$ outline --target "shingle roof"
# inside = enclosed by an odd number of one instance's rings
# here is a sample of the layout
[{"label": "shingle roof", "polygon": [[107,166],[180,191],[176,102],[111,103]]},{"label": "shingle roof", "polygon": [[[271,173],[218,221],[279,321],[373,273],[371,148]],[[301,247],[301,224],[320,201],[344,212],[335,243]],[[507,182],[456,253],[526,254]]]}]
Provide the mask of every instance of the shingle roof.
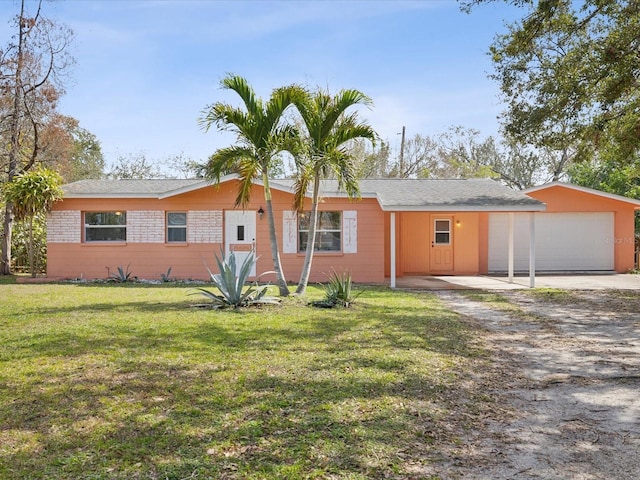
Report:
[{"label": "shingle roof", "polygon": [[[435,210],[483,211],[544,210],[546,206],[541,202],[490,179],[463,179],[447,180],[425,179],[366,179],[360,181],[361,195],[366,198],[376,198],[383,209],[388,211]],[[200,179],[190,180],[162,179],[152,180],[84,180],[65,185],[63,189],[66,197],[79,198],[164,198],[208,186],[208,182]],[[338,183],[334,180],[322,181],[322,194],[326,197],[345,197],[345,193],[338,190]],[[291,191],[293,184],[293,180],[276,179],[271,181],[272,188]],[[223,182],[236,177],[224,177]]]},{"label": "shingle roof", "polygon": [[66,197],[85,197],[89,198],[102,197],[146,197],[155,198],[173,191],[180,190],[185,188],[197,186],[201,183],[204,187],[207,183],[200,179],[181,180],[179,179],[152,179],[148,180],[128,179],[121,180],[82,180],[64,185],[62,188]]},{"label": "shingle roof", "polygon": [[[489,179],[365,179],[360,181],[360,192],[363,197],[376,197],[383,209],[388,211],[435,210],[445,211],[454,209],[458,210],[475,211],[489,210],[493,211],[522,210],[528,211],[546,209],[543,203],[520,192],[503,185],[497,181]],[[338,182],[330,180],[322,183],[322,191],[324,196],[345,196],[344,192],[338,191]],[[293,185],[291,180],[274,180],[272,185],[278,183],[289,188]]]}]

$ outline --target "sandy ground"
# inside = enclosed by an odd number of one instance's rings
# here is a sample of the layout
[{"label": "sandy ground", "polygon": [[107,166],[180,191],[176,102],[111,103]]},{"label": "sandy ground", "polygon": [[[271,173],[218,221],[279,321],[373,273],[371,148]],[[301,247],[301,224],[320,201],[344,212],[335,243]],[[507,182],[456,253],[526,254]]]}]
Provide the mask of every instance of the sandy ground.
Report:
[{"label": "sandy ground", "polygon": [[466,451],[438,475],[445,479],[585,479],[640,479],[640,292],[604,291],[574,291],[568,298],[540,297],[525,291],[503,291],[498,293],[510,301],[507,310],[498,303],[481,302],[460,291],[441,291],[436,294],[451,308],[482,328],[487,337],[482,340],[495,356],[495,363],[502,385],[488,385],[486,393],[494,398],[498,410],[504,406],[504,411],[486,417],[483,428],[462,442]]}]

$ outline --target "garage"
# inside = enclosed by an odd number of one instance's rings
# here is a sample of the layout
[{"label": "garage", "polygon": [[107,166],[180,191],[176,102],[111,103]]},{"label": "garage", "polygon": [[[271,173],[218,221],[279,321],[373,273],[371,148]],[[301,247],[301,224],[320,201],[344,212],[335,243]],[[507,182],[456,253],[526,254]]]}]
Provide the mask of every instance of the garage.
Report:
[{"label": "garage", "polygon": [[[569,213],[535,213],[535,230],[536,272],[587,272],[604,271],[609,272],[615,270],[615,258],[614,249],[615,245],[614,224],[615,216],[613,212],[573,212]],[[508,245],[509,213],[493,213],[489,215],[488,270],[493,273],[506,272],[508,268]],[[529,243],[530,213],[514,213],[514,271],[525,272],[529,270]]]}]

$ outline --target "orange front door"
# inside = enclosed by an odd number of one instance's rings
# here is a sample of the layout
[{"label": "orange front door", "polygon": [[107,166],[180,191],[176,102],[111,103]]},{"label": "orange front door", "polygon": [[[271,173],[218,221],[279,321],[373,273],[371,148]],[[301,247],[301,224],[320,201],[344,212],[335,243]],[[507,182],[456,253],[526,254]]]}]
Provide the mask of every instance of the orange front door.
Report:
[{"label": "orange front door", "polygon": [[441,273],[445,274],[453,272],[453,231],[452,227],[453,223],[453,216],[443,215],[431,215],[430,238],[431,242],[430,251],[430,273],[436,274]]}]

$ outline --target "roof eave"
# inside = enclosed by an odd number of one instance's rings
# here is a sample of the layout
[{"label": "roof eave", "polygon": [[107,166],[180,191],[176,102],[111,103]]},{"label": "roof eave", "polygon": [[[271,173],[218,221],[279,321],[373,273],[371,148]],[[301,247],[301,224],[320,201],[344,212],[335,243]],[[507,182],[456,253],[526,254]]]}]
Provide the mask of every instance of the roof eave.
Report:
[{"label": "roof eave", "polygon": [[542,190],[557,186],[571,189],[585,193],[591,194],[618,201],[634,205],[636,210],[640,208],[640,200],[638,200],[627,197],[598,190],[569,183],[556,181],[543,185],[537,186],[522,190],[525,194]]},{"label": "roof eave", "polygon": [[159,198],[157,193],[102,193],[98,194],[80,193],[66,193],[63,195],[63,199],[86,198],[96,199],[131,198],[144,198],[155,199]]},{"label": "roof eave", "polygon": [[204,188],[212,185],[211,181],[203,180],[203,181],[187,186],[165,192],[158,194],[156,198],[163,199],[187,193]]},{"label": "roof eave", "polygon": [[426,206],[422,205],[418,206],[414,205],[400,205],[394,206],[392,205],[382,206],[383,211],[388,212],[531,212],[546,211],[546,205],[535,205],[517,206],[513,205],[497,206],[476,206],[460,205]]}]

